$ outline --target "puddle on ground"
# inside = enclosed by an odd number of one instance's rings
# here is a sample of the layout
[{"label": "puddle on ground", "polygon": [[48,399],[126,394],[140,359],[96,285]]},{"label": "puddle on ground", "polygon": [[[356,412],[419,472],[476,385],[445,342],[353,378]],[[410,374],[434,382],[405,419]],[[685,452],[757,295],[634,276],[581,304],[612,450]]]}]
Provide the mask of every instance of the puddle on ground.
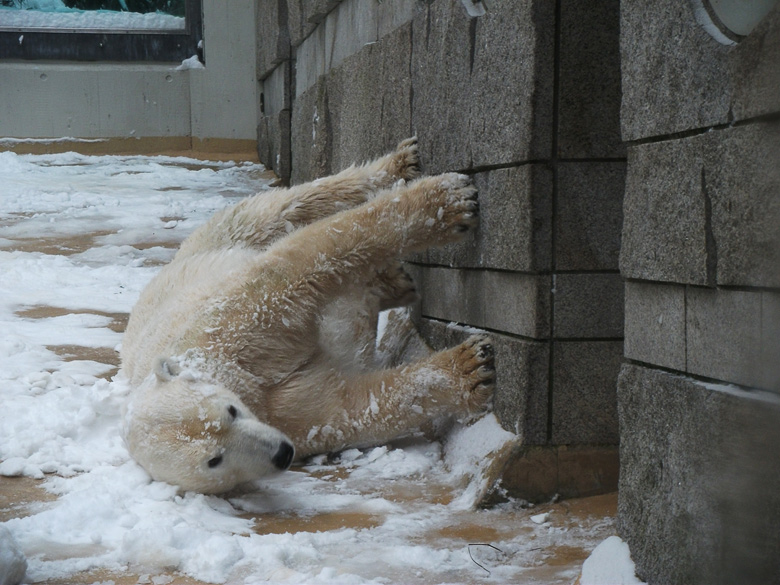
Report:
[{"label": "puddle on ground", "polygon": [[49,255],[59,255],[68,256],[82,253],[94,247],[96,238],[108,235],[115,234],[115,231],[105,230],[86,234],[81,234],[69,236],[61,236],[54,238],[18,238],[14,239],[3,247],[26,253],[41,253]]},{"label": "puddle on ground", "polygon": [[4,522],[13,518],[22,518],[31,515],[41,504],[58,499],[55,495],[48,492],[42,487],[43,480],[26,477],[10,477],[0,476],[0,522]]},{"label": "puddle on ground", "polygon": [[115,585],[201,585],[202,582],[180,574],[122,574],[106,571],[92,571],[74,575],[63,579],[52,579],[44,582],[48,585],[82,585],[105,584],[112,583]]},{"label": "puddle on ground", "polygon": [[129,313],[114,313],[88,309],[67,309],[58,307],[43,305],[37,305],[17,310],[15,313],[19,317],[31,319],[44,319],[65,316],[71,314],[92,314],[110,318],[112,322],[105,326],[115,332],[121,333],[125,330],[129,317]]},{"label": "puddle on ground", "polygon": [[348,528],[357,530],[373,528],[381,525],[384,521],[384,517],[375,514],[338,511],[308,516],[286,516],[282,514],[268,514],[264,515],[248,514],[240,516],[255,520],[254,532],[260,535],[306,532],[326,532]]},{"label": "puddle on ground", "polygon": [[[109,380],[118,373],[121,361],[119,353],[113,348],[107,347],[89,347],[77,345],[49,345],[45,347],[67,361],[91,361],[112,366],[97,377]],[[111,322],[105,326],[116,333],[123,333],[126,327],[129,316],[127,313],[112,313],[95,310],[77,309],[67,309],[59,307],[38,305],[16,310],[15,315],[22,318],[35,320],[60,317],[72,314],[92,314],[110,318]]]}]

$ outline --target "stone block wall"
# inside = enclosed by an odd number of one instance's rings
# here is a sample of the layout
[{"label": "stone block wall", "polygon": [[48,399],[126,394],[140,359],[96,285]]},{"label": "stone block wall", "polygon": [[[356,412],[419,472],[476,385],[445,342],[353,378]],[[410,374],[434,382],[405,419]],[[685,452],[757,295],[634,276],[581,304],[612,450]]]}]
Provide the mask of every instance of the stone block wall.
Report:
[{"label": "stone block wall", "polygon": [[419,327],[437,349],[455,343],[474,328],[490,331],[497,345],[499,376],[494,406],[504,426],[522,436],[524,448],[507,471],[504,482],[518,494],[532,499],[604,491],[616,487],[618,439],[616,385],[623,348],[623,285],[618,270],[627,153],[620,139],[619,1],[496,0],[476,7],[470,0],[349,0],[337,1],[269,0],[269,10],[260,17],[259,78],[263,80],[263,111],[259,130],[261,159],[292,184],[314,179],[387,152],[406,136],[418,135],[425,174],[455,171],[471,174],[480,191],[481,225],[468,240],[407,259],[420,291]]},{"label": "stone block wall", "polygon": [[620,268],[625,280],[625,358],[618,384],[620,443],[619,528],[631,549],[639,577],[651,583],[780,583],[780,457],[777,453],[780,430],[777,336],[778,276],[777,247],[780,189],[777,173],[780,99],[776,60],[780,46],[780,4],[738,45],[724,45],[715,40],[698,21],[691,3],[668,0],[653,3],[625,0],[621,4],[622,102],[620,126],[629,151]]}]

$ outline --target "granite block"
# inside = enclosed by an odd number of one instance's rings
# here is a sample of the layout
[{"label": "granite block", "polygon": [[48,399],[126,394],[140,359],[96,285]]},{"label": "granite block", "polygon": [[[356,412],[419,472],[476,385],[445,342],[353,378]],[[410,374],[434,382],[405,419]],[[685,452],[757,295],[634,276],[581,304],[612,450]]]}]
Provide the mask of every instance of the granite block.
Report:
[{"label": "granite block", "polygon": [[558,163],[558,187],[555,224],[555,269],[560,270],[614,270],[618,269],[623,217],[623,201],[626,184],[626,162]]},{"label": "granite block", "polygon": [[624,210],[620,269],[624,278],[706,285],[714,282],[714,249],[709,226],[710,207],[703,184],[704,152],[705,143],[695,137],[630,147],[624,204]]},{"label": "granite block", "polygon": [[640,0],[621,1],[621,16],[620,31],[622,90],[621,123],[623,140],[631,141],[654,136],[660,136],[727,123],[729,119],[731,85],[726,61],[731,48],[716,41],[697,21],[692,3],[673,0],[660,0],[650,3]]},{"label": "granite block", "polygon": [[758,584],[780,582],[780,561],[775,553],[780,545],[780,497],[776,488],[780,481],[780,467],[776,447],[780,439],[780,402],[776,395],[741,391],[733,387],[714,385],[644,367],[624,364],[618,386],[620,429],[619,534],[629,545],[639,579],[651,583],[729,584],[734,583]]},{"label": "granite block", "polygon": [[288,14],[286,0],[269,0],[263,3],[262,9],[257,10],[258,31],[257,38],[257,73],[258,79],[263,79],[272,72],[278,63],[291,58],[290,32],[287,23]]},{"label": "granite block", "polygon": [[686,337],[687,371],[693,374],[749,386],[761,386],[764,381],[761,370],[762,292],[688,287],[686,294]]},{"label": "granite block", "polygon": [[478,173],[473,176],[475,186],[479,191],[480,213],[480,225],[462,241],[439,248],[429,249],[426,260],[430,263],[453,266],[487,268],[531,272],[550,270],[551,254],[552,174],[548,166],[533,164]]},{"label": "granite block", "polygon": [[554,307],[553,334],[556,339],[573,338],[623,338],[624,288],[623,281],[618,273],[603,273],[570,274],[553,275],[554,293],[553,297]]},{"label": "granite block", "polygon": [[325,81],[316,84],[294,101],[291,119],[292,164],[291,183],[297,184],[332,174],[332,139],[331,116],[328,104],[329,97]]},{"label": "granite block", "polygon": [[439,267],[417,267],[416,280],[421,296],[421,315],[473,326],[497,330],[536,339],[545,338],[549,335],[549,287],[550,277],[516,273],[475,270],[452,269]]},{"label": "granite block", "polygon": [[573,444],[617,444],[619,437],[616,392],[617,378],[623,358],[623,341],[559,341],[554,343],[552,362],[552,443],[560,445]]},{"label": "granite block", "polygon": [[625,285],[625,357],[631,359],[685,372],[686,368],[686,332],[685,287],[678,285],[627,281]]},{"label": "granite block", "polygon": [[[480,166],[525,161],[549,156],[551,143],[554,6],[548,2],[538,1],[520,4],[508,1],[492,2],[486,16],[470,17],[459,0],[438,0],[429,4],[428,9],[417,13],[413,21],[412,79],[414,90],[412,101],[413,129],[420,139],[422,160],[428,174]],[[508,57],[514,67],[505,67]]]},{"label": "granite block", "polygon": [[621,141],[620,128],[621,79],[620,74],[620,0],[594,2],[587,0],[570,0],[561,4],[560,21],[559,102],[558,156],[564,158],[604,158],[625,156],[625,147]]}]

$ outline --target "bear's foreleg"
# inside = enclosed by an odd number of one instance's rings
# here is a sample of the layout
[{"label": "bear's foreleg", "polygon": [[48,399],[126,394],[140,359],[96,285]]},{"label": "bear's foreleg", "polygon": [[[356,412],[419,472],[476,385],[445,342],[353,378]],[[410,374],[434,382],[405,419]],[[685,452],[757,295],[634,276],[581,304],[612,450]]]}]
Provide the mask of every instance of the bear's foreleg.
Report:
[{"label": "bear's foreleg", "polygon": [[285,189],[261,193],[217,214],[182,244],[179,254],[182,257],[193,253],[242,245],[261,250],[295,230],[344,210],[353,208],[373,198],[376,192],[390,188],[400,180],[408,181],[420,176],[417,139],[413,137],[402,141],[393,152],[364,165],[352,166],[337,174]]},{"label": "bear's foreleg", "polygon": [[466,175],[450,173],[417,180],[405,187],[384,192],[374,200],[351,210],[336,214],[327,220],[313,224],[289,236],[267,251],[265,269],[279,272],[279,278],[284,277],[288,284],[285,294],[292,304],[298,299],[317,310],[341,294],[345,287],[363,283],[379,268],[386,267],[406,252],[458,240],[470,228],[476,225],[478,218],[477,192]]}]

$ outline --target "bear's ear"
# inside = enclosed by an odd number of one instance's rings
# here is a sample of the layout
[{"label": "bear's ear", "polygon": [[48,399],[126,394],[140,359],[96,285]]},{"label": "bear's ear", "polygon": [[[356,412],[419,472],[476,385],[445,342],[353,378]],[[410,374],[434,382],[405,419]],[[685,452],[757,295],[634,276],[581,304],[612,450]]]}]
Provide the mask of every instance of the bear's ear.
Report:
[{"label": "bear's ear", "polygon": [[155,370],[155,374],[160,381],[167,382],[178,376],[181,372],[180,364],[172,358],[159,358],[156,363]]}]

